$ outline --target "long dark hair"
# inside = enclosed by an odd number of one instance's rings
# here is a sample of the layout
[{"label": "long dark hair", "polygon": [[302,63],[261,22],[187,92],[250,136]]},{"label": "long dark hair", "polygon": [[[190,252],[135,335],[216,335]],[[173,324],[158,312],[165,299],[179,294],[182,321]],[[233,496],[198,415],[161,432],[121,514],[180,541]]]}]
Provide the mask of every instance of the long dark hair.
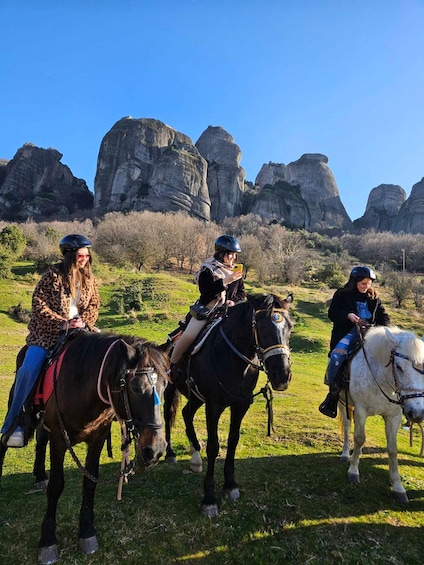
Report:
[{"label": "long dark hair", "polygon": [[[357,283],[361,281],[367,277],[352,277],[352,275],[342,289],[344,293],[345,292],[348,293],[357,291]],[[366,292],[365,294],[369,297],[373,299],[375,299],[378,297],[378,293],[376,289],[372,287],[370,287]]]}]

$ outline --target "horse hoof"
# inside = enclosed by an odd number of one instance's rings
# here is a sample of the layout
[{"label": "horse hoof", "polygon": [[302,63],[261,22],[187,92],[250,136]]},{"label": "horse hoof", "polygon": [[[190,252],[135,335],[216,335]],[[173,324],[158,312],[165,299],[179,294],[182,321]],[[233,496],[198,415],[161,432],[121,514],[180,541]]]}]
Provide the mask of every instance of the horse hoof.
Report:
[{"label": "horse hoof", "polygon": [[48,479],[40,481],[34,483],[34,488],[40,490],[46,490],[48,485]]},{"label": "horse hoof", "polygon": [[59,560],[58,550],[57,545],[50,545],[52,546],[43,547],[39,548],[38,557],[38,563],[42,565],[49,565],[54,563]]},{"label": "horse hoof", "polygon": [[87,554],[86,555],[95,553],[98,549],[99,547],[98,543],[97,538],[96,536],[93,536],[89,538],[80,538],[79,540],[79,544],[80,550],[83,554]]},{"label": "horse hoof", "polygon": [[396,502],[403,504],[408,504],[409,502],[409,500],[407,494],[404,492],[393,492],[393,496]]},{"label": "horse hoof", "polygon": [[240,491],[238,488],[235,488],[231,489],[224,489],[224,496],[229,499],[229,500],[234,501],[238,500],[240,497]]},{"label": "horse hoof", "polygon": [[352,484],[360,484],[360,476],[356,474],[352,473],[348,473],[348,482]]},{"label": "horse hoof", "polygon": [[201,510],[202,508],[202,515],[205,517],[212,518],[217,516],[218,514],[218,506],[215,504],[211,505],[202,505]]},{"label": "horse hoof", "polygon": [[165,462],[171,464],[175,464],[177,463],[177,459],[176,456],[166,456],[165,458]]}]

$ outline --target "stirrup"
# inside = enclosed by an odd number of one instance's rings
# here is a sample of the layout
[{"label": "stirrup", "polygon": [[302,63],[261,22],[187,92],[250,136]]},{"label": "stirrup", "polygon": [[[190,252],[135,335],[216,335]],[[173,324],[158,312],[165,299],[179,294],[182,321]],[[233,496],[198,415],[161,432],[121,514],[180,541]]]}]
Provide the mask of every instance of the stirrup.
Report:
[{"label": "stirrup", "polygon": [[334,395],[334,394],[330,392],[325,399],[319,406],[319,411],[324,415],[331,418],[337,418],[337,413],[338,395]]}]

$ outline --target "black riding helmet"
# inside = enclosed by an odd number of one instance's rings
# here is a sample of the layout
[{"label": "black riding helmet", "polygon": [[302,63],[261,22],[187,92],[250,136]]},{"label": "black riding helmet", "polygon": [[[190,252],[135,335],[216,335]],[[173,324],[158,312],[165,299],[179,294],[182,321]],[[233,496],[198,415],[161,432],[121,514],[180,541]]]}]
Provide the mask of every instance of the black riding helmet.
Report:
[{"label": "black riding helmet", "polygon": [[376,278],[376,275],[374,271],[374,270],[367,266],[358,266],[354,268],[353,268],[350,274],[350,278],[352,279],[353,278],[358,281],[364,279],[364,278],[368,278],[375,282]]},{"label": "black riding helmet", "polygon": [[215,241],[215,252],[221,251],[239,253],[241,252],[241,248],[238,239],[233,236],[226,234],[218,237]]},{"label": "black riding helmet", "polygon": [[64,255],[69,252],[73,252],[81,248],[86,247],[88,248],[91,247],[91,243],[85,236],[78,234],[71,234],[63,237],[60,241],[60,250],[63,256]]}]

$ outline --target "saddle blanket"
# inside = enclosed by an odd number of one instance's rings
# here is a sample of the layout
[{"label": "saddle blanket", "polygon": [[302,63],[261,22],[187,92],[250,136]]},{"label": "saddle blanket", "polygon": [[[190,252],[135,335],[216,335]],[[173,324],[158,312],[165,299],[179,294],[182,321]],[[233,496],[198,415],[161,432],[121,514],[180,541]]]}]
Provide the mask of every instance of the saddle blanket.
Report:
[{"label": "saddle blanket", "polygon": [[46,369],[42,371],[38,379],[35,391],[34,400],[34,406],[42,405],[42,406],[46,404],[52,393],[54,388],[54,376],[56,373],[56,380],[58,379],[60,372],[63,359],[66,352],[66,348]]}]

